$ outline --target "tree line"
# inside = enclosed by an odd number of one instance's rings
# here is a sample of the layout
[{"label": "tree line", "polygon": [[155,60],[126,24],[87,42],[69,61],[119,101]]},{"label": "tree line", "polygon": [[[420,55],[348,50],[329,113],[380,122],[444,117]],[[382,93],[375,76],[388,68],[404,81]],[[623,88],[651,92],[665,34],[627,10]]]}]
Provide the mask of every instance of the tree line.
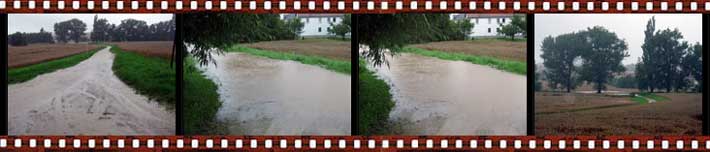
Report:
[{"label": "tree line", "polygon": [[594,26],[582,31],[564,34],[555,37],[549,36],[543,39],[542,44],[542,57],[544,61],[545,70],[543,74],[548,81],[548,86],[553,89],[564,89],[569,92],[583,82],[591,83],[598,94],[606,88],[606,84],[615,73],[626,71],[621,62],[624,58],[629,56],[627,51],[627,43],[623,40],[618,38],[616,34],[601,26]]},{"label": "tree line", "polygon": [[120,24],[117,25],[108,23],[108,20],[104,18],[100,18],[96,15],[93,21],[93,28],[90,32],[90,37],[86,37],[87,24],[76,18],[56,23],[53,25],[54,29],[54,37],[51,32],[46,32],[42,28],[39,33],[24,33],[18,32],[7,36],[10,45],[15,46],[22,46],[34,43],[65,43],[72,42],[77,43],[82,41],[103,42],[136,41],[168,41],[174,39],[175,25],[174,18],[168,21],[165,21],[149,25],[144,21],[133,19],[128,19],[122,20]]},{"label": "tree line", "polygon": [[[609,31],[603,27],[599,26],[592,27],[582,31],[547,37],[542,41],[541,56],[544,60],[543,64],[546,69],[541,73],[547,81],[547,85],[552,89],[562,89],[569,92],[582,83],[588,83],[593,84],[594,89],[599,93],[606,89],[606,84],[610,84],[625,88],[638,88],[639,90],[652,92],[663,89],[667,92],[674,91],[686,91],[690,89],[700,92],[702,81],[702,46],[698,43],[692,45],[681,41],[683,37],[678,29],[672,30],[668,29],[656,31],[655,26],[655,18],[651,18],[646,27],[644,44],[642,45],[643,53],[635,67],[634,75],[621,75],[627,69],[620,63],[624,58],[629,56],[627,52],[627,45],[625,41],[617,37],[615,33]],[[535,81],[536,90],[540,89],[537,75]]]},{"label": "tree line", "polygon": [[702,46],[700,43],[690,44],[685,41],[680,41],[683,37],[682,33],[677,29],[672,30],[670,29],[656,30],[654,17],[649,20],[646,26],[644,44],[642,45],[643,53],[636,68],[637,89],[653,92],[659,90],[665,90],[666,92],[677,91],[686,91],[691,88],[694,91],[701,91],[702,87]]}]

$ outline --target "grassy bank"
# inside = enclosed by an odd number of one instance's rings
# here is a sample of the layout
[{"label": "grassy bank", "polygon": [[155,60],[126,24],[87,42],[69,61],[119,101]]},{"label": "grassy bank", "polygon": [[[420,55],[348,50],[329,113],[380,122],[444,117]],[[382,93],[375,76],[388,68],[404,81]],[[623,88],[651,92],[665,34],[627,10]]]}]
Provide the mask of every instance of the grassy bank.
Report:
[{"label": "grassy bank", "polygon": [[234,46],[226,49],[224,49],[228,52],[240,52],[247,53],[253,55],[265,57],[273,59],[284,60],[290,60],[300,62],[300,63],[314,65],[322,67],[326,69],[341,73],[351,75],[351,63],[346,61],[342,61],[321,57],[288,53],[262,50],[245,47],[239,46]]},{"label": "grassy bank", "polygon": [[644,93],[640,93],[636,96],[631,98],[632,101],[639,103],[644,104],[649,102],[648,99],[652,99],[658,102],[659,101],[664,101],[669,100],[669,98],[662,96],[651,93],[645,92]]},{"label": "grassy bank", "polygon": [[359,77],[358,83],[359,83],[358,97],[359,115],[358,125],[359,131],[362,135],[372,135],[383,134],[387,132],[387,122],[390,112],[394,106],[394,102],[392,100],[392,96],[389,92],[390,88],[384,81],[379,79],[375,76],[374,72],[369,70],[365,65],[367,65],[364,60],[360,60]]},{"label": "grassy bank", "polygon": [[217,92],[217,85],[212,81],[206,78],[200,70],[198,70],[195,61],[190,57],[185,58],[184,83],[184,112],[183,116],[184,124],[184,131],[187,135],[204,134],[212,134],[220,129],[215,122],[215,116],[221,104],[219,100],[219,95]]},{"label": "grassy bank", "polygon": [[132,52],[125,51],[118,47],[113,46],[110,50],[116,55],[115,57],[112,69],[117,77],[125,83],[135,89],[140,94],[145,95],[152,99],[170,107],[174,107],[176,92],[176,78],[175,67],[170,67],[170,61],[162,58],[154,57],[148,57]]},{"label": "grassy bank", "polygon": [[464,61],[469,62],[475,64],[485,65],[490,66],[497,69],[514,73],[522,75],[526,75],[527,71],[527,63],[519,61],[505,60],[492,57],[484,56],[479,56],[469,55],[461,53],[451,53],[439,51],[433,51],[417,48],[408,47],[404,47],[399,51],[404,52],[413,53],[425,56],[434,57],[445,60]]},{"label": "grassy bank", "polygon": [[11,84],[24,82],[32,79],[37,76],[45,73],[49,73],[60,69],[67,68],[73,66],[90,57],[99,50],[105,48],[102,46],[89,51],[77,54],[54,60],[22,67],[16,68],[12,68],[8,69],[8,83]]}]

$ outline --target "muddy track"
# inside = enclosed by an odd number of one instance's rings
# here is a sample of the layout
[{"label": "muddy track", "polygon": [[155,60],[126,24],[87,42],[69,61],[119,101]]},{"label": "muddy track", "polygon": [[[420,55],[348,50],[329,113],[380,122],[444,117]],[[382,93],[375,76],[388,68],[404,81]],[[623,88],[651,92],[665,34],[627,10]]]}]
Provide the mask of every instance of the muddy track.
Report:
[{"label": "muddy track", "polygon": [[169,135],[175,133],[175,113],[139,94],[116,77],[112,70],[113,60],[115,55],[109,51],[110,46],[97,52],[91,57],[72,67],[41,75],[27,82],[10,85],[8,89],[8,127],[10,135]]}]

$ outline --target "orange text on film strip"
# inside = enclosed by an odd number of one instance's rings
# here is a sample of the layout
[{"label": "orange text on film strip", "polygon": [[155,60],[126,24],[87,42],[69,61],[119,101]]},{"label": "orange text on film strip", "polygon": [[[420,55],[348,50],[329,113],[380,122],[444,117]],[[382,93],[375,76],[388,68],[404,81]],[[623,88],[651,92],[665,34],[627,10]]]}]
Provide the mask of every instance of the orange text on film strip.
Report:
[{"label": "orange text on film strip", "polygon": [[662,137],[644,136],[612,136],[603,138],[587,136],[572,137],[564,136],[535,137],[531,136],[433,136],[429,137],[421,136],[284,136],[65,136],[6,136],[0,138],[0,150],[17,150],[21,151],[38,150],[112,150],[133,151],[156,150],[247,150],[262,151],[266,150],[273,151],[284,150],[293,151],[326,150],[365,151],[370,150],[374,151],[391,150],[494,150],[498,151],[531,150],[547,151],[552,150],[602,150],[609,151],[648,150],[710,150],[710,137],[704,136],[667,136]]},{"label": "orange text on film strip", "polygon": [[119,13],[173,13],[202,11],[219,12],[275,13],[391,13],[424,12],[478,13],[614,13],[699,13],[710,12],[710,0],[664,0],[660,1],[642,0],[635,1],[631,0],[611,0],[607,1],[581,0],[566,1],[558,0],[546,0],[542,1],[528,0],[0,0],[0,12],[7,13],[72,13],[85,12],[100,13],[104,12]]}]

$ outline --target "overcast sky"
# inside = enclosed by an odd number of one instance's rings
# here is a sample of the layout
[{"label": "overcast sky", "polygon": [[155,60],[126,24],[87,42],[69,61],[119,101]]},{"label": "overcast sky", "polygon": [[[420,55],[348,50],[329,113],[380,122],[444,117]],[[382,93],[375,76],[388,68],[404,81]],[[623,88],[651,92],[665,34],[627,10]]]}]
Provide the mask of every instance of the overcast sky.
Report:
[{"label": "overcast sky", "polygon": [[684,37],[683,41],[687,41],[694,44],[696,42],[702,43],[702,18],[701,14],[539,14],[535,16],[535,33],[534,37],[535,43],[535,63],[542,63],[540,47],[544,38],[548,36],[552,36],[579,31],[597,25],[602,26],[615,33],[620,39],[624,39],[628,45],[628,51],[630,56],[626,58],[622,61],[624,65],[638,62],[638,59],[642,54],[641,44],[642,45],[645,37],[644,33],[648,20],[655,15],[656,23],[656,31],[668,28],[673,29],[677,27]]},{"label": "overcast sky", "polygon": [[[81,13],[83,14],[8,14],[8,35],[17,32],[38,32],[42,27],[47,31],[53,31],[53,25],[56,23],[76,18],[87,24],[87,33],[93,29],[93,19],[96,14]],[[109,23],[118,25],[122,20],[131,18],[146,21],[148,25],[172,19],[173,14],[98,14],[98,18],[103,18],[108,19]]]}]

